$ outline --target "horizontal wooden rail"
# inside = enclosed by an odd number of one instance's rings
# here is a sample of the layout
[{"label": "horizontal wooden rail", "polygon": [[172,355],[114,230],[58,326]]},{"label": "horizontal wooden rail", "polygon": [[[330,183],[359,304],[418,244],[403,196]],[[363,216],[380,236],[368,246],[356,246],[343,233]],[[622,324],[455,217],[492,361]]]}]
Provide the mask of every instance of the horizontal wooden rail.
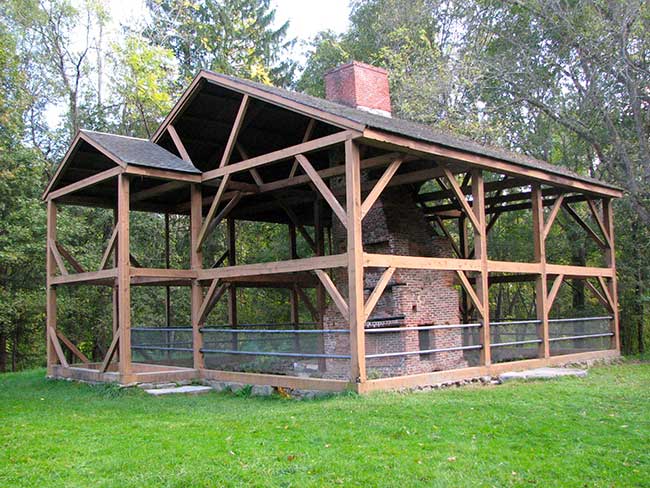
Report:
[{"label": "horizontal wooden rail", "polygon": [[231,266],[211,269],[198,270],[198,279],[203,281],[218,278],[226,278],[297,272],[312,271],[319,269],[327,269],[347,266],[347,253],[341,254],[273,262]]},{"label": "horizontal wooden rail", "polygon": [[53,277],[49,280],[52,285],[96,284],[105,285],[112,285],[117,276],[117,269],[115,268],[98,271],[79,273]]}]

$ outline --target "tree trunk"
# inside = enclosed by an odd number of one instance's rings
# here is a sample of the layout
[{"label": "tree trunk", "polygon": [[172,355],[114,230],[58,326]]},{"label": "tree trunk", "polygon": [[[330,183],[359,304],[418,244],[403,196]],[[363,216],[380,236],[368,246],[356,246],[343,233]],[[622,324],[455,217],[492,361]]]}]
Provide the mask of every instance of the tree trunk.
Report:
[{"label": "tree trunk", "polygon": [[0,331],[0,373],[6,372],[7,354],[7,337],[4,331]]}]

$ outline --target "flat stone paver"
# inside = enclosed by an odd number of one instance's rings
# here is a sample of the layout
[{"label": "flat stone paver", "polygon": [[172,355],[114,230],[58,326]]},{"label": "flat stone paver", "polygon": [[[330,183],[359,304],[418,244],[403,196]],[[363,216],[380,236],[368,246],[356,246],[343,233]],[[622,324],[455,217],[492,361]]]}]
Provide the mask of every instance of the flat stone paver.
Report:
[{"label": "flat stone paver", "polygon": [[572,368],[561,368],[543,367],[517,372],[510,372],[504,373],[499,376],[499,379],[503,382],[511,380],[523,380],[546,379],[569,376],[583,377],[587,376],[587,370]]},{"label": "flat stone paver", "polygon": [[160,396],[174,394],[199,394],[206,393],[212,391],[212,388],[208,386],[200,386],[184,386],[168,388],[146,389],[146,393],[156,396]]}]

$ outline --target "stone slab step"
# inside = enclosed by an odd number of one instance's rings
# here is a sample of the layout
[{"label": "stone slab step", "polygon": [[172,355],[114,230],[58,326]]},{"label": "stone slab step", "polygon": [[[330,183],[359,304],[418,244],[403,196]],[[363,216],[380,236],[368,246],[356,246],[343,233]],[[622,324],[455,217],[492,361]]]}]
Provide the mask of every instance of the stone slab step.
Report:
[{"label": "stone slab step", "polygon": [[502,382],[513,380],[525,380],[550,379],[568,376],[583,377],[587,376],[587,370],[572,368],[563,368],[543,367],[524,371],[512,372],[507,372],[500,375],[499,378]]},{"label": "stone slab step", "polygon": [[206,393],[212,391],[212,388],[208,386],[197,386],[191,385],[189,386],[185,386],[165,388],[145,389],[146,393],[156,396],[170,395],[175,394],[193,394],[193,395]]}]

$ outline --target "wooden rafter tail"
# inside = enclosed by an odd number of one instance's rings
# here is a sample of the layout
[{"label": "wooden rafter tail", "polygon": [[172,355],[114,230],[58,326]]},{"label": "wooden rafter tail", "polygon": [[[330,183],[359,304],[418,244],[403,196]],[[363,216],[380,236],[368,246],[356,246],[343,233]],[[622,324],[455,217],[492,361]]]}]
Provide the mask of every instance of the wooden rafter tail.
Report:
[{"label": "wooden rafter tail", "polygon": [[350,319],[349,318],[349,310],[348,305],[345,300],[342,296],[329,276],[326,272],[320,269],[313,270],[317,276],[330,296],[337,307],[339,311],[346,320]]},{"label": "wooden rafter tail", "polygon": [[66,359],[56,333],[55,329],[51,327],[48,327],[48,331],[49,339],[56,353],[57,358],[62,366],[68,368],[69,364]]},{"label": "wooden rafter tail", "polygon": [[109,258],[113,250],[114,250],[118,235],[119,227],[116,225],[113,230],[104,253],[101,260],[99,268],[100,271],[106,267]]},{"label": "wooden rafter tail", "polygon": [[361,208],[361,218],[363,219],[370,210],[390,181],[402,164],[404,160],[403,158],[398,158],[389,165],[366,198],[363,202]]},{"label": "wooden rafter tail", "polygon": [[61,255],[72,267],[77,273],[81,273],[85,272],[84,268],[78,262],[64,246],[59,242],[55,241],[56,246],[58,250]]},{"label": "wooden rafter tail", "polygon": [[70,351],[82,361],[82,363],[87,364],[90,362],[88,358],[64,335],[60,330],[56,329],[55,332],[59,339],[67,346]]},{"label": "wooden rafter tail", "polygon": [[114,333],[112,341],[102,363],[100,368],[100,372],[102,373],[106,372],[117,350],[117,346],[119,342],[120,338],[120,328]]},{"label": "wooden rafter tail", "polygon": [[330,206],[346,229],[348,224],[347,219],[346,212],[318,173],[313,167],[307,158],[303,154],[298,154],[296,157],[304,171],[309,177],[325,200]]},{"label": "wooden rafter tail", "polygon": [[478,230],[482,228],[478,219],[476,216],[474,211],[468,202],[463,191],[458,184],[453,174],[445,164],[438,163],[442,170],[457,200],[463,208],[465,213],[472,223],[474,227]]},{"label": "wooden rafter tail", "polygon": [[61,274],[61,275],[66,276],[69,274],[66,268],[62,257],[59,252],[59,250],[54,240],[50,239],[48,242],[48,246],[50,251]]},{"label": "wooden rafter tail", "polygon": [[386,288],[390,280],[394,274],[397,268],[392,267],[388,267],[383,273],[369,297],[364,306],[364,322],[368,320],[378,302]]},{"label": "wooden rafter tail", "polygon": [[474,289],[466,276],[464,271],[456,270],[456,273],[459,279],[461,284],[465,290],[472,301],[476,310],[478,311],[482,318],[485,316],[485,312],[484,307],[479,297],[476,293]]}]

